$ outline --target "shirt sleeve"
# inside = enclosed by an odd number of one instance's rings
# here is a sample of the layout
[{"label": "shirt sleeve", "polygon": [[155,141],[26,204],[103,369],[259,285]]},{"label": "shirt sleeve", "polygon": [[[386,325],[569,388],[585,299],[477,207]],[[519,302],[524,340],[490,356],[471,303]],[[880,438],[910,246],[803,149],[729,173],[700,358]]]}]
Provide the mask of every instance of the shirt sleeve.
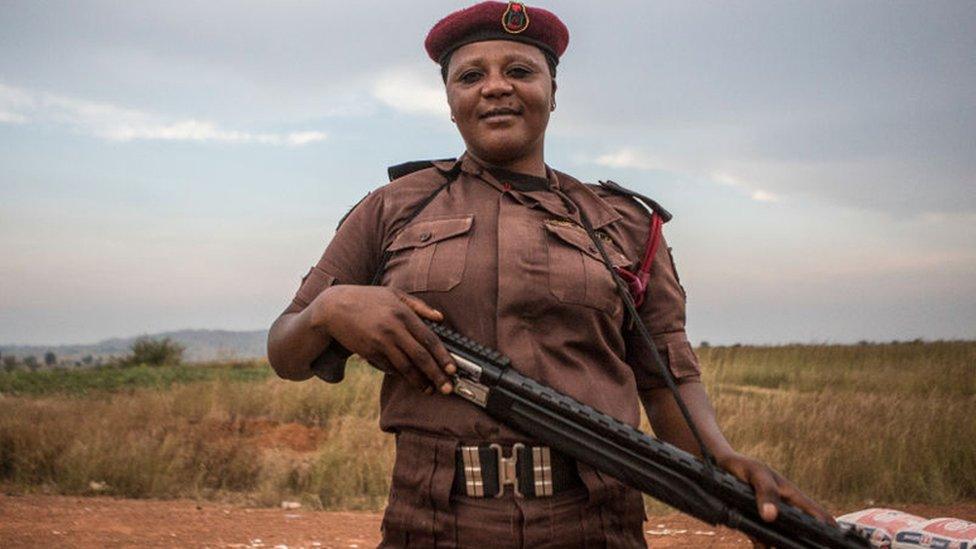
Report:
[{"label": "shirt sleeve", "polygon": [[[698,359],[693,350],[685,332],[686,309],[686,294],[679,280],[670,248],[663,238],[654,258],[644,300],[638,312],[648,330],[659,353],[679,384],[700,380],[700,368]],[[634,371],[639,392],[667,386],[651,353],[636,328],[632,327],[625,332],[627,354],[626,359]]]},{"label": "shirt sleeve", "polygon": [[[381,193],[375,191],[364,198],[343,219],[321,257],[303,278],[287,312],[299,312],[309,306],[316,297],[329,287],[339,284],[369,284],[379,264],[383,238],[382,234],[383,204]],[[349,355],[348,351],[332,340],[320,356],[326,371],[340,371]]]},{"label": "shirt sleeve", "polygon": [[343,220],[319,260],[302,279],[300,286],[292,301],[291,311],[300,311],[307,307],[319,294],[332,285],[341,284],[369,284],[377,268],[381,254],[382,229],[381,224],[383,203],[380,194],[374,192],[362,200]]}]

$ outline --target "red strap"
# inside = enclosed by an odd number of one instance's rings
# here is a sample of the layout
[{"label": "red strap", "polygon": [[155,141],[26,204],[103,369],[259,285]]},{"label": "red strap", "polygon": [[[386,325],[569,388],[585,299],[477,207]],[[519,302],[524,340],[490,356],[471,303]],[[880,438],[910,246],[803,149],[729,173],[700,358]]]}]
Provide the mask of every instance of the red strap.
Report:
[{"label": "red strap", "polygon": [[642,282],[646,285],[649,280],[652,264],[661,240],[663,221],[657,213],[653,213],[651,219],[651,225],[650,230],[645,248],[645,253],[638,272],[638,276]]},{"label": "red strap", "polygon": [[643,255],[636,274],[625,269],[618,267],[617,272],[627,284],[636,306],[640,306],[643,302],[650,276],[652,264],[661,240],[663,220],[656,212],[651,215],[650,228]]}]

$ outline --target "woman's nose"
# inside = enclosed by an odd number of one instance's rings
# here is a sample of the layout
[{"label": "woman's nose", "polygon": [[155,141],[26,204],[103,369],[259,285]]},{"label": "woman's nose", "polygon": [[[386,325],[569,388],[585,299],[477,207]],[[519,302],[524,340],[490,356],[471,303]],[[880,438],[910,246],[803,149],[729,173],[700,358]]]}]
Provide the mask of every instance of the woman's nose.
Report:
[{"label": "woman's nose", "polygon": [[513,91],[513,86],[503,74],[495,74],[489,73],[485,78],[483,82],[482,91],[482,96],[490,97],[508,94]]}]

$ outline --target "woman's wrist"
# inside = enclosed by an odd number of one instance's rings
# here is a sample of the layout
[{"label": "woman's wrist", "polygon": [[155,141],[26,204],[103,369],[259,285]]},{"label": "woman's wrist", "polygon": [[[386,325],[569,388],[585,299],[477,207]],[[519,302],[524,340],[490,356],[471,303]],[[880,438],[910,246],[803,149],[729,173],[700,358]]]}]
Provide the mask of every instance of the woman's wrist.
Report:
[{"label": "woman's wrist", "polygon": [[726,465],[731,462],[745,457],[744,455],[737,452],[730,448],[715,452],[714,451],[713,455],[717,464],[721,467],[726,468]]},{"label": "woman's wrist", "polygon": [[335,308],[333,301],[336,295],[337,286],[331,286],[322,291],[303,312],[302,314],[306,316],[306,325],[312,331],[321,336],[330,337],[330,321]]}]

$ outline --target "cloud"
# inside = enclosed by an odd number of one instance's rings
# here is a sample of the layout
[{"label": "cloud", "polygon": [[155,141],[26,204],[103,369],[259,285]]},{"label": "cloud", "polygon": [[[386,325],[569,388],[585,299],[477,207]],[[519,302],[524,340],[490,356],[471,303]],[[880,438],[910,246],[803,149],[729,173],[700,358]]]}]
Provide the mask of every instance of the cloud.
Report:
[{"label": "cloud", "polygon": [[597,157],[594,161],[596,164],[613,168],[623,169],[658,170],[664,169],[661,164],[657,159],[650,158],[631,148],[624,148],[614,152],[608,153]]},{"label": "cloud", "polygon": [[23,112],[30,110],[34,107],[34,102],[30,95],[18,89],[0,83],[0,123],[19,124],[27,123],[29,119]]},{"label": "cloud", "polygon": [[682,158],[666,158],[653,156],[631,147],[627,147],[589,159],[590,163],[617,169],[633,169],[645,171],[663,171],[689,177],[702,178],[734,189],[743,194],[747,195],[753,201],[770,203],[779,201],[780,196],[759,187],[727,172],[720,172],[704,173],[699,169],[692,167],[692,163]]},{"label": "cloud", "polygon": [[751,200],[762,202],[774,202],[778,201],[778,197],[768,192],[760,190],[755,190],[750,196]]},{"label": "cloud", "polygon": [[750,199],[759,202],[775,202],[779,201],[779,196],[765,190],[758,188],[753,184],[749,183],[738,177],[725,172],[716,172],[711,174],[708,178],[713,181],[748,195]]},{"label": "cloud", "polygon": [[28,123],[47,124],[69,128],[75,131],[107,140],[124,142],[142,140],[248,143],[275,145],[300,146],[327,139],[327,134],[320,131],[305,131],[289,133],[257,133],[225,129],[210,121],[193,118],[177,119],[108,103],[98,102],[42,92],[35,92],[0,84],[0,123]]},{"label": "cloud", "polygon": [[7,111],[0,111],[0,123],[18,124],[22,124],[28,121],[27,117],[20,114],[15,113]]},{"label": "cloud", "polygon": [[299,146],[319,141],[325,140],[328,137],[326,133],[318,131],[306,131],[302,132],[289,133],[287,136],[288,143],[292,145]]},{"label": "cloud", "polygon": [[[972,137],[976,131],[976,105],[971,98],[976,82],[976,33],[966,32],[976,24],[976,3],[828,4],[769,3],[750,1],[725,4],[633,2],[600,18],[601,28],[585,28],[600,39],[573,48],[559,69],[559,127],[572,129],[572,137],[596,136],[611,149],[624,145],[641,148],[662,159],[695,157],[699,172],[726,171],[758,185],[767,193],[832,207],[851,207],[901,216],[924,212],[976,212],[976,148]],[[581,17],[585,7],[572,7],[567,17]]]},{"label": "cloud", "polygon": [[437,83],[437,79],[416,69],[402,67],[389,70],[379,75],[372,86],[371,93],[373,97],[385,105],[403,113],[415,115],[427,115],[444,119],[448,117],[450,113],[443,87]]}]

